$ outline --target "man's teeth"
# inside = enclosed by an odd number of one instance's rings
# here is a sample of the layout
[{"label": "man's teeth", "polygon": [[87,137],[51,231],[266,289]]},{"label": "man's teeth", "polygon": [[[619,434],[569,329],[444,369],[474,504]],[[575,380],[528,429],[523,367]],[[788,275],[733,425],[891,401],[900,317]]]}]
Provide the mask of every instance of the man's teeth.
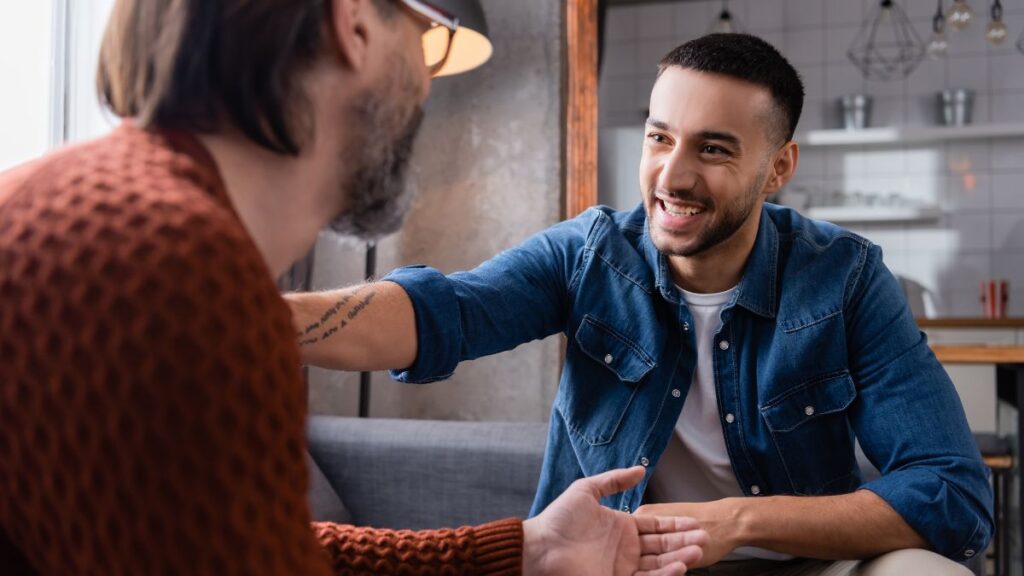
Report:
[{"label": "man's teeth", "polygon": [[676,207],[665,203],[665,210],[670,214],[676,216],[694,216],[703,212],[704,208],[688,207]]}]

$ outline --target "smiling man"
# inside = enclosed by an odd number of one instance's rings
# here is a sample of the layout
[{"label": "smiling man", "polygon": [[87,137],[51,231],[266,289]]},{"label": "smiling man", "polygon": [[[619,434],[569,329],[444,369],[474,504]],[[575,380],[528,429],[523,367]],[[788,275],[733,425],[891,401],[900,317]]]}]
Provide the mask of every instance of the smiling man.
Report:
[{"label": "smiling man", "polygon": [[[560,332],[568,337],[564,371],[551,417],[547,451],[534,510],[538,514],[577,478],[636,463],[649,469],[644,483],[603,502],[620,510],[696,517],[712,538],[701,564],[715,564],[713,574],[965,574],[959,563],[985,551],[993,530],[990,485],[954,388],[929,348],[877,246],[845,230],[764,202],[793,178],[800,152],[792,138],[802,108],[803,88],[797,72],[771,45],[748,35],[711,35],[682,45],[663,58],[651,97],[639,177],[643,203],[630,213],[598,208],[543,232],[473,270],[446,275],[425,267],[402,268],[372,287],[383,295],[361,319],[328,337],[311,336],[304,345],[305,359],[312,364],[351,369],[398,367],[397,379],[425,383],[449,376],[458,363]],[[322,314],[350,291],[292,296],[298,326],[315,326]],[[855,439],[882,476],[864,483],[855,455]]]}]

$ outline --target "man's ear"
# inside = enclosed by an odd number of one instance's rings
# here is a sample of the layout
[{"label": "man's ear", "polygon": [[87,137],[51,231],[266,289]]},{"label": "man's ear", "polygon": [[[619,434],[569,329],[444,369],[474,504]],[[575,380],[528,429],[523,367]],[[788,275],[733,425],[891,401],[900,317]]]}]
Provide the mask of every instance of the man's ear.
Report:
[{"label": "man's ear", "polygon": [[777,153],[773,164],[769,170],[769,176],[765,185],[764,194],[773,194],[777,192],[791,180],[797,169],[799,158],[799,147],[797,143],[791,140],[786,143]]},{"label": "man's ear", "polygon": [[368,36],[369,24],[368,20],[371,16],[368,12],[375,9],[371,4],[372,0],[331,0],[328,26],[329,44],[334,50],[338,59],[346,64],[354,71],[359,71],[366,68],[369,54],[368,45]]}]

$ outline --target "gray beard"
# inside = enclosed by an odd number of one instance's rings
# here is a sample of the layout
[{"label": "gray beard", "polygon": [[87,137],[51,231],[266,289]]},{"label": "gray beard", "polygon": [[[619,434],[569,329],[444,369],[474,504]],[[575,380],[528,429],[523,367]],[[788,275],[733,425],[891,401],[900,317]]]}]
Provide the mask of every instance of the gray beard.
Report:
[{"label": "gray beard", "polygon": [[[415,141],[423,116],[423,110],[418,107],[396,138],[386,141],[375,137],[394,115],[387,113],[378,100],[363,106],[360,117],[364,118],[367,136],[360,144],[358,156],[355,160],[356,169],[348,184],[348,209],[329,224],[330,229],[339,234],[373,242],[399,229],[415,198],[415,190],[407,185],[407,172]],[[350,157],[345,160],[351,164],[354,158]]]}]

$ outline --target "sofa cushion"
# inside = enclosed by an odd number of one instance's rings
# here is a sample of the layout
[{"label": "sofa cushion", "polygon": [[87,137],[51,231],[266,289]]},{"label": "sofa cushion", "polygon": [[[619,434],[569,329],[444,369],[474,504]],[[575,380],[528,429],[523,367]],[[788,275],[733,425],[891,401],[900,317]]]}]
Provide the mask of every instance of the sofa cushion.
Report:
[{"label": "sofa cushion", "polygon": [[313,458],[307,453],[307,463],[310,474],[310,487],[308,495],[308,500],[312,515],[314,521],[339,523],[344,524],[351,523],[351,516],[336,491]]}]

